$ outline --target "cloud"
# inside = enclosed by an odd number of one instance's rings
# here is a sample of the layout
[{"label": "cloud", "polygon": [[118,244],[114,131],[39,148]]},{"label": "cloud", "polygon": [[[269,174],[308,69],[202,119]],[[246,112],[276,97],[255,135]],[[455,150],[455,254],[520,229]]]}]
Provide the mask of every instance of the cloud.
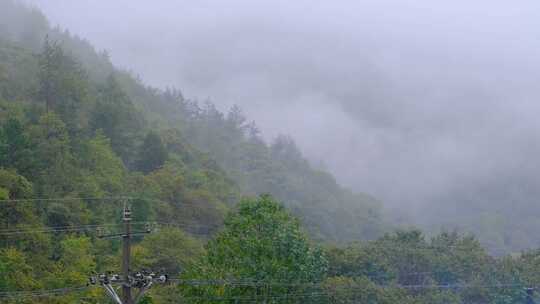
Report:
[{"label": "cloud", "polygon": [[[257,121],[269,138],[279,133],[292,134],[304,152],[315,163],[322,163],[334,173],[340,182],[356,190],[371,193],[383,199],[388,205],[408,209],[414,205],[420,214],[424,208],[462,199],[465,186],[476,190],[476,202],[487,205],[493,198],[487,193],[501,187],[501,181],[518,180],[531,184],[540,177],[538,171],[523,168],[538,168],[539,106],[538,82],[540,78],[540,1],[429,1],[425,0],[331,1],[241,1],[101,1],[33,0],[53,21],[90,40],[100,48],[108,49],[115,63],[133,70],[155,86],[179,86],[187,96],[213,99],[222,108],[238,103]],[[519,201],[531,200],[538,193],[531,187],[520,194]]]}]

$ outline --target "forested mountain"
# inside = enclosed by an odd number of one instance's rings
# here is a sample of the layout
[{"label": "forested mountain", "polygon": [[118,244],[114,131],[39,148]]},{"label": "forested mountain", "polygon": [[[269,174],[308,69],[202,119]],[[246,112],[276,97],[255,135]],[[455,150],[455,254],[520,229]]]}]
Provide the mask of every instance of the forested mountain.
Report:
[{"label": "forested mountain", "polygon": [[98,52],[86,41],[57,28],[52,30],[41,13],[12,0],[0,0],[0,303],[107,303],[107,296],[100,286],[87,286],[88,278],[97,273],[117,272],[120,267],[121,241],[100,236],[119,233],[122,207],[126,202],[132,206],[135,232],[153,230],[152,234],[135,238],[132,250],[133,269],[158,269],[171,277],[171,284],[153,287],[141,303],[236,303],[245,301],[263,303],[513,303],[529,300],[526,289],[540,286],[538,251],[500,258],[491,257],[474,237],[445,232],[428,239],[418,230],[389,233],[378,201],[366,194],[355,194],[339,186],[330,174],[312,167],[289,136],[280,136],[269,144],[263,140],[254,122],[249,122],[238,106],[223,114],[211,103],[185,99],[178,89],[159,90],[148,86],[128,72],[114,68],[105,52]]},{"label": "forested mountain", "polygon": [[[340,187],[330,174],[312,168],[289,137],[282,136],[269,145],[262,140],[254,122],[248,122],[238,107],[234,107],[227,113],[222,113],[209,101],[203,103],[184,99],[180,91],[173,89],[163,91],[147,86],[127,72],[114,69],[105,52],[97,53],[89,43],[62,30],[49,28],[46,18],[37,11],[6,1],[2,8],[2,50],[1,70],[5,78],[1,95],[10,107],[19,107],[21,112],[32,111],[38,116],[49,107],[64,124],[70,141],[82,141],[99,133],[108,139],[113,153],[120,158],[127,172],[141,172],[148,175],[165,164],[167,168],[181,168],[187,166],[197,166],[201,171],[194,177],[185,177],[185,183],[209,182],[222,184],[213,186],[235,194],[223,194],[219,201],[233,202],[239,194],[250,195],[270,193],[290,206],[316,238],[337,241],[372,238],[380,234],[383,228],[380,205],[375,199],[363,194],[354,194]],[[21,114],[21,120],[29,119],[28,115]],[[190,157],[183,154],[197,154],[197,157]],[[34,121],[22,121],[23,126]],[[72,149],[76,148],[74,143],[69,143]]]}]

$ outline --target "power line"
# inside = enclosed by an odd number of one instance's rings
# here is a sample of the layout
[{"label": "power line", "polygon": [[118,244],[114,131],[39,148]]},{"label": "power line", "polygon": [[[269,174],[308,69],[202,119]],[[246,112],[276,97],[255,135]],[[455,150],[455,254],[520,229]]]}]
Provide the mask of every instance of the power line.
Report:
[{"label": "power line", "polygon": [[[241,296],[243,295],[235,296],[192,296],[182,297],[183,300],[199,300],[222,301],[239,301],[255,301],[268,300],[287,299],[310,298],[316,298],[325,297],[332,298],[336,297],[349,296],[362,295],[363,291],[357,288],[353,288],[341,289],[342,288],[331,291],[324,291],[297,293],[287,293],[280,295],[273,295],[265,294],[253,295]],[[467,304],[473,304],[475,303],[469,302]]]},{"label": "power line", "polygon": [[73,197],[51,198],[37,198],[15,199],[4,199],[0,200],[0,203],[22,203],[43,202],[65,202],[88,201],[100,201],[98,200],[108,201],[132,199],[141,199],[139,198],[134,198],[123,196],[112,196],[108,197]]},{"label": "power line", "polygon": [[[326,286],[325,283],[320,282],[318,283],[310,282],[298,283],[276,282],[270,282],[247,280],[192,280],[170,279],[169,282],[176,282],[180,285],[190,286],[194,287],[201,286],[221,286],[244,287],[262,287],[266,286],[271,287],[303,287],[322,288]],[[409,285],[405,284],[380,284],[376,286],[387,288],[416,289],[462,289],[475,287],[476,288],[500,288],[523,287],[527,286],[531,288],[531,285],[523,283],[516,283],[511,283],[478,284],[467,283],[443,284],[413,284]],[[341,290],[353,287],[339,288]],[[369,279],[371,277],[367,276],[365,277]]]},{"label": "power line", "polygon": [[[327,287],[323,282],[316,283],[297,283],[275,282],[257,282],[249,280],[237,280],[233,281],[225,280],[192,280],[170,279],[166,282],[175,282],[180,285],[196,287],[201,286],[222,286],[245,287],[311,287],[322,288]],[[527,286],[536,289],[540,287],[521,283],[482,284],[472,284],[432,284],[402,285],[398,284],[392,285],[378,285],[378,287],[387,288],[418,289],[431,289],[435,288],[452,289],[459,289],[475,287],[476,288],[498,288],[521,287]],[[91,288],[93,286],[84,285],[86,286],[74,287],[69,287],[56,289],[40,290],[0,291],[0,296],[8,294],[12,295],[37,294],[44,294],[67,292],[77,290],[83,290]],[[341,287],[337,286],[335,290],[344,291],[358,288],[353,286]],[[116,283],[123,283],[124,281],[120,280]]]},{"label": "power line", "polygon": [[[123,224],[96,224],[94,225],[64,226],[58,226],[46,228],[42,228],[36,227],[32,228],[30,227],[26,227],[23,229],[6,229],[0,230],[0,235],[5,236],[20,235],[24,235],[40,233],[49,233],[72,232],[89,231],[96,230],[100,228],[104,228],[119,227]],[[163,226],[167,226],[179,228],[190,229],[195,229],[206,228],[210,229],[211,227],[203,225],[193,225],[190,223],[186,223],[182,224],[178,223],[152,222],[133,222],[132,224],[136,225],[145,224],[152,224],[152,223]],[[195,234],[203,234],[205,233],[190,232],[188,233]]]},{"label": "power line", "polygon": [[[168,279],[168,274],[157,274],[154,272],[144,271],[134,273],[131,268],[131,240],[134,235],[151,232],[150,226],[142,233],[132,231],[132,212],[128,201],[125,201],[123,209],[123,215],[122,219],[124,230],[122,233],[105,236],[100,237],[122,237],[122,252],[121,275],[116,274],[111,276],[108,274],[101,274],[96,277],[89,278],[91,284],[100,284],[111,298],[115,302],[119,304],[134,304],[139,302],[147,291],[156,283],[166,283]],[[121,297],[117,292],[112,285],[121,282],[122,292]],[[138,289],[138,293],[135,295],[132,294],[132,289]]]},{"label": "power line", "polygon": [[78,287],[70,287],[54,289],[42,290],[34,290],[14,291],[0,292],[0,298],[20,298],[37,297],[58,296],[68,294],[66,293],[78,292],[86,290],[93,288],[93,286],[80,286]]},{"label": "power line", "polygon": [[[59,226],[39,229],[35,228],[15,229],[6,229],[0,230],[0,235],[6,235],[4,236],[40,233],[70,232],[87,231],[94,229],[112,227],[118,227],[123,224],[96,224],[94,225],[66,226]],[[361,250],[388,249],[395,250],[399,250],[402,254],[407,251],[414,253],[416,251],[424,251],[428,252],[433,251],[438,251],[446,249],[450,249],[462,251],[485,250],[481,247],[466,248],[456,245],[415,247],[396,244],[368,244],[358,248]],[[196,232],[196,230],[214,230],[218,227],[190,222],[156,222],[150,221],[148,222],[135,222],[132,224],[155,224],[164,227],[172,227],[186,229],[188,233],[195,234],[206,235],[209,233],[203,232]]]},{"label": "power line", "polygon": [[[211,300],[252,300],[264,298],[271,299],[298,297],[329,296],[338,295],[342,295],[346,293],[361,293],[357,286],[348,286],[344,287],[336,286],[333,291],[324,290],[328,287],[322,283],[292,283],[270,282],[257,282],[250,280],[237,280],[233,281],[223,280],[185,280],[173,279],[169,282],[176,282],[180,285],[195,286],[215,286],[248,287],[302,287],[321,288],[322,291],[305,293],[287,294],[279,296],[275,295],[268,296],[260,295],[256,297],[252,296],[225,296],[221,297],[211,296],[198,296],[184,297],[181,299],[190,300],[200,299]],[[504,284],[453,284],[443,285],[433,284],[411,285],[378,285],[378,287],[383,288],[414,289],[446,289],[483,288],[493,288],[497,289],[508,288],[522,288],[527,287],[531,289],[538,289],[539,286],[533,286],[525,284],[510,283]],[[74,292],[79,292],[93,288],[93,286],[79,286],[45,290],[0,291],[0,298],[21,298],[36,297],[59,296]]]},{"label": "power line", "polygon": [[68,229],[89,228],[95,228],[104,227],[117,226],[121,224],[87,224],[89,225],[85,225],[71,226],[72,225],[66,226],[55,226],[38,229],[36,229],[40,227],[22,226],[17,226],[17,229],[4,229],[0,230],[0,233],[23,232],[48,231],[52,231]]},{"label": "power line", "polygon": [[[111,201],[140,200],[149,202],[153,202],[165,204],[171,204],[171,202],[166,201],[155,198],[145,197],[119,196],[105,196],[103,197],[72,197],[50,198],[38,198],[16,199],[6,199],[0,200],[0,203],[22,203],[45,202],[66,202],[89,201]],[[402,246],[398,244],[374,244],[367,241],[361,248],[369,249],[374,247],[379,248],[386,247],[398,249],[419,250],[439,250],[451,248],[463,251],[477,249],[476,247],[468,248],[458,245],[431,245],[419,247],[407,246]],[[211,230],[215,230],[216,226],[205,225],[199,225],[196,227],[191,223],[185,223],[185,225],[190,225],[190,230],[194,230],[194,228],[206,229]],[[161,224],[165,224],[171,226],[178,226],[181,228],[185,228],[176,223],[165,223],[161,222]],[[185,205],[191,205],[196,206],[196,204],[184,201],[178,203]],[[507,253],[503,250],[498,250],[502,254]],[[481,247],[482,250],[488,250],[482,247]]]},{"label": "power line", "polygon": [[[431,252],[452,249],[450,250],[469,251],[480,250],[480,252],[486,250],[482,247],[462,247],[458,245],[436,246],[415,247],[396,244],[367,244],[364,246],[358,248],[361,250],[372,250],[381,249],[398,250],[402,253],[413,253],[417,251]],[[13,235],[33,234],[38,233],[72,232],[87,231],[98,228],[117,227],[122,225],[120,224],[97,224],[95,225],[67,226],[62,226],[38,229],[37,228],[15,229],[8,229],[0,230],[0,235],[8,236]],[[208,231],[216,230],[218,227],[214,226],[189,222],[150,222],[135,222],[132,224],[142,224],[151,223],[165,227],[171,227],[180,228],[191,234],[200,235],[208,235]],[[197,230],[208,230],[204,232],[197,232]],[[452,252],[444,252],[448,254]]]},{"label": "power line", "polygon": [[[103,197],[69,197],[47,198],[31,198],[9,199],[0,199],[0,203],[24,203],[47,202],[66,202],[89,201],[117,201],[122,202],[126,200],[135,201],[139,200],[143,201],[161,203],[167,204],[171,204],[173,202],[161,200],[156,198],[144,197],[120,196],[105,196]],[[199,206],[201,205],[192,202],[186,201],[182,201],[178,204],[187,205]]]},{"label": "power line", "polygon": [[75,232],[88,231],[91,229],[87,228],[68,228],[64,229],[59,229],[39,230],[35,230],[17,231],[0,233],[0,235],[5,236],[25,235],[43,233],[50,233],[71,232]]},{"label": "power line", "polygon": [[[97,224],[95,225],[91,225],[69,226],[59,226],[47,228],[38,229],[34,228],[16,229],[8,229],[0,230],[0,235],[6,235],[4,236],[15,235],[27,234],[44,233],[67,232],[89,231],[96,230],[100,228],[104,228],[117,227],[123,224]],[[147,222],[137,222],[133,224],[144,224]]]},{"label": "power line", "polygon": [[247,301],[268,300],[289,299],[310,298],[328,296],[333,294],[323,292],[313,292],[309,293],[295,293],[280,295],[269,295],[231,296],[193,296],[183,297],[180,299],[187,300],[200,300],[223,301],[229,301],[234,300]]}]

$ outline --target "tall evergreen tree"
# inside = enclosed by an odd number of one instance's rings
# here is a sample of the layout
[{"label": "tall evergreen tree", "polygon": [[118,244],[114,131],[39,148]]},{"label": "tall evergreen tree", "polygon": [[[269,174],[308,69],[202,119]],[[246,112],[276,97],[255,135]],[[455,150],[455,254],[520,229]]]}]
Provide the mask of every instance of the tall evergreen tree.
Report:
[{"label": "tall evergreen tree", "polygon": [[81,126],[81,121],[80,111],[83,103],[87,101],[87,90],[88,86],[86,73],[78,62],[72,57],[65,52],[59,44],[46,38],[44,44],[42,53],[38,56],[39,62],[39,69],[38,73],[39,81],[38,97],[44,101],[47,112],[53,110],[59,114],[61,118],[68,126],[71,132],[77,131]]},{"label": "tall evergreen tree", "polygon": [[156,133],[151,131],[146,136],[143,143],[140,148],[139,157],[137,164],[137,168],[144,173],[148,173],[153,171],[163,166],[168,157],[168,153],[166,148],[162,141],[160,136]]},{"label": "tall evergreen tree", "polygon": [[17,118],[10,118],[4,125],[0,127],[0,166],[5,168],[12,167],[17,169],[22,175],[30,174],[31,169],[34,159],[32,155],[32,149],[30,141],[27,135],[24,131],[22,123]]},{"label": "tall evergreen tree", "polygon": [[90,121],[90,128],[94,131],[101,129],[104,135],[110,139],[112,148],[122,159],[128,165],[132,164],[135,159],[136,148],[144,122],[143,118],[136,110],[132,102],[113,75],[110,75],[107,79],[105,84],[100,88],[97,102],[91,114]]}]

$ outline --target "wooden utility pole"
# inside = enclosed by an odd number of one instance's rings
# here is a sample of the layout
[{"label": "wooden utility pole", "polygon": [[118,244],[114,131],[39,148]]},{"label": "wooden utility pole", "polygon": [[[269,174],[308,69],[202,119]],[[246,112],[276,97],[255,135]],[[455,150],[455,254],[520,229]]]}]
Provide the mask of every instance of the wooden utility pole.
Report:
[{"label": "wooden utility pole", "polygon": [[[145,231],[132,231],[131,223],[131,208],[126,200],[123,210],[123,222],[124,230],[122,233],[118,233],[107,235],[102,235],[102,231],[98,229],[98,238],[118,237],[122,237],[123,241],[122,252],[122,264],[121,275],[106,273],[95,276],[91,276],[89,279],[90,284],[94,285],[99,283],[115,303],[120,304],[135,304],[142,300],[146,292],[156,283],[164,283],[168,282],[168,275],[164,273],[160,274],[149,270],[141,271],[133,273],[130,267],[131,249],[131,238],[135,235],[147,234],[151,232],[151,226],[147,223]],[[120,297],[113,286],[116,284],[122,285],[122,294]],[[138,289],[137,294],[133,298],[132,291],[133,288]]]},{"label": "wooden utility pole", "polygon": [[133,304],[133,301],[131,293],[130,262],[130,257],[131,226],[131,211],[128,203],[126,203],[124,207],[124,213],[123,218],[124,226],[122,262],[122,267],[123,285],[122,289],[123,291],[122,300],[123,304]]}]

